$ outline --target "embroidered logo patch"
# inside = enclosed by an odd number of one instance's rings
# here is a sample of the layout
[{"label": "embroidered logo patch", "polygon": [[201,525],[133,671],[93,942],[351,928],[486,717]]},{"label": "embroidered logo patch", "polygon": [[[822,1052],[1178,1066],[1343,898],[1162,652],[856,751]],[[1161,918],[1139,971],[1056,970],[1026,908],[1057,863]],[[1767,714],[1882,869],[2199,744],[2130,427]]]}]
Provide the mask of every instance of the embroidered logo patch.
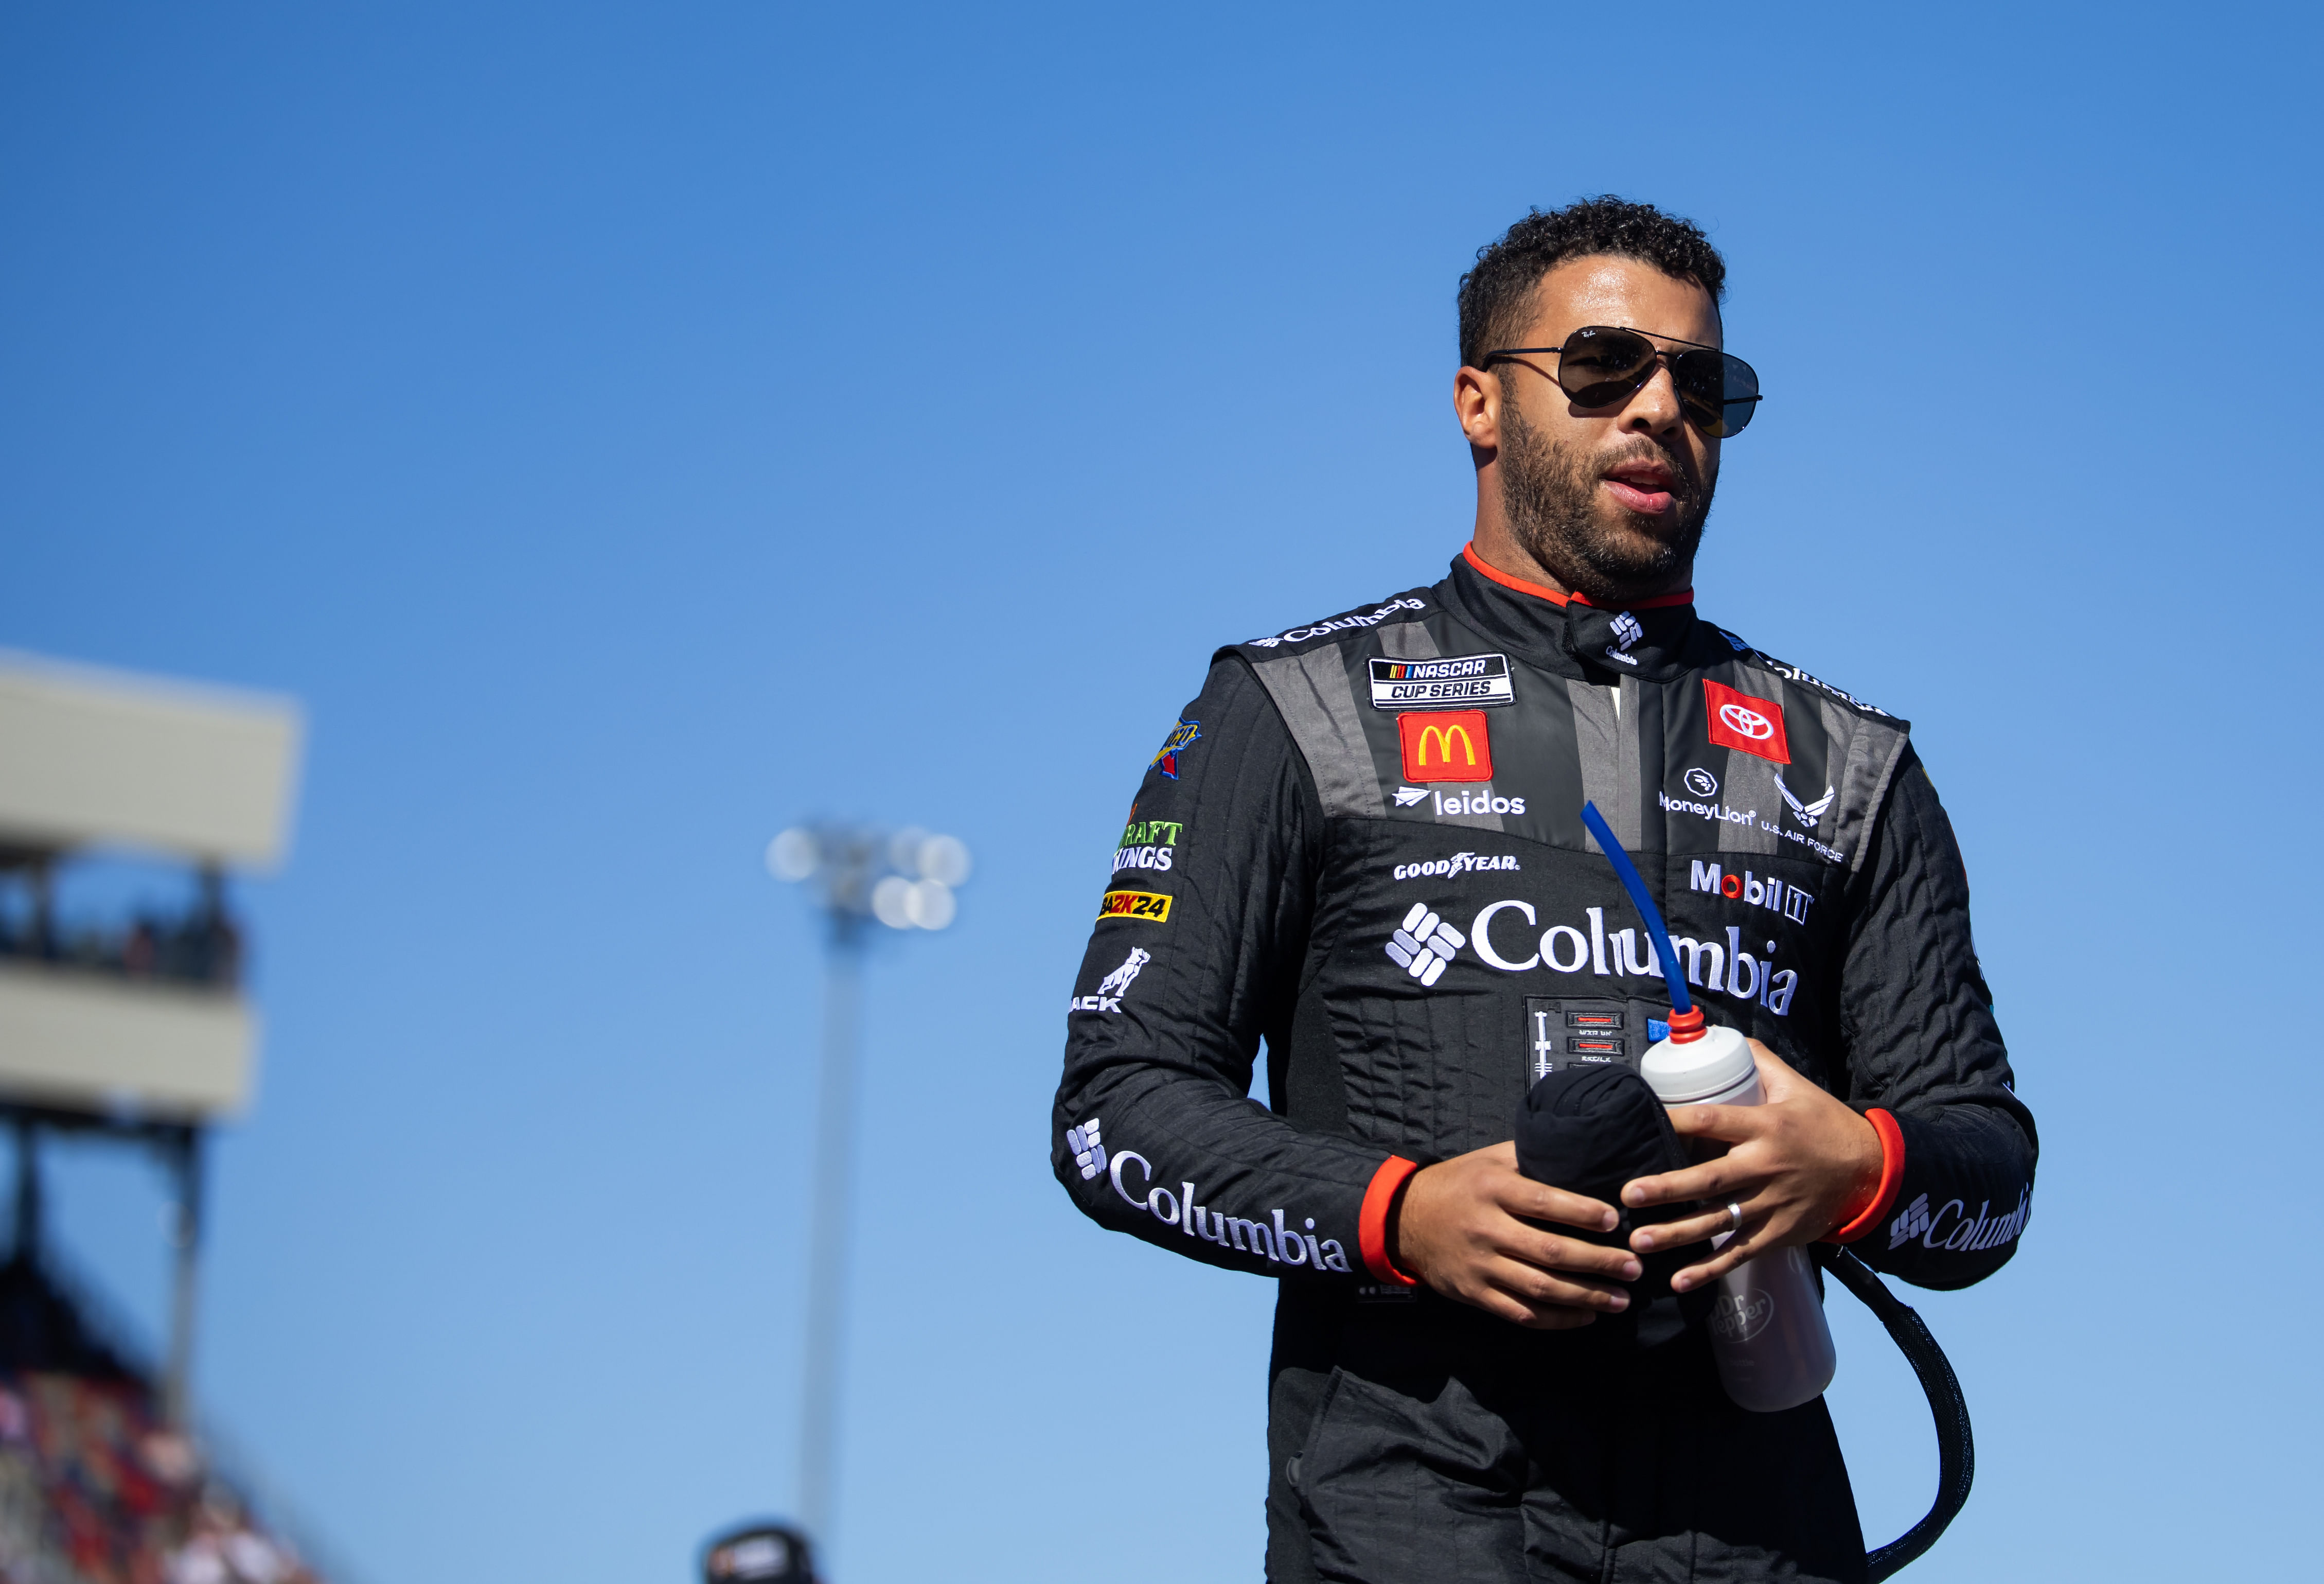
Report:
[{"label": "embroidered logo patch", "polygon": [[1493,776],[1488,716],[1480,709],[1400,713],[1397,723],[1404,780],[1419,784],[1489,782]]},{"label": "embroidered logo patch", "polygon": [[1706,678],[1703,681],[1709,721],[1709,740],[1714,745],[1747,752],[1782,765],[1791,763],[1781,704],[1751,696]]},{"label": "embroidered logo patch", "polygon": [[1369,661],[1370,700],[1376,709],[1442,709],[1508,705],[1515,701],[1509,663],[1506,654],[1494,653],[1421,660],[1397,660],[1376,657]]},{"label": "embroidered logo patch", "polygon": [[1098,922],[1112,919],[1131,919],[1159,922],[1167,922],[1173,899],[1170,895],[1122,890],[1107,892],[1103,896]]}]

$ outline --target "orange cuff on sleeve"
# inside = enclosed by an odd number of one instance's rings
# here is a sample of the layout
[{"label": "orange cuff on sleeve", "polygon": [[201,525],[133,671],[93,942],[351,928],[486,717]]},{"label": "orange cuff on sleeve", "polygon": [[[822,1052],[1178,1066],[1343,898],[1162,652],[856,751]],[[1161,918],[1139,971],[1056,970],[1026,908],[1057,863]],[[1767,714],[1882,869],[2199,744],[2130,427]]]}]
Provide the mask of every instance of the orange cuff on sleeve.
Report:
[{"label": "orange cuff on sleeve", "polygon": [[1877,1184],[1868,1200],[1851,1203],[1842,1209],[1842,1222],[1822,1240],[1843,1245],[1865,1237],[1886,1216],[1899,1190],[1904,1168],[1905,1149],[1900,1127],[1891,1114],[1885,1109],[1872,1108],[1864,1114],[1880,1137],[1883,1164]]},{"label": "orange cuff on sleeve", "polygon": [[1392,1154],[1381,1164],[1369,1184],[1360,1209],[1358,1232],[1360,1253],[1368,1270],[1379,1281],[1408,1287],[1418,1285],[1416,1280],[1393,1265],[1387,1254],[1388,1215],[1398,1191],[1418,1167],[1416,1162]]}]

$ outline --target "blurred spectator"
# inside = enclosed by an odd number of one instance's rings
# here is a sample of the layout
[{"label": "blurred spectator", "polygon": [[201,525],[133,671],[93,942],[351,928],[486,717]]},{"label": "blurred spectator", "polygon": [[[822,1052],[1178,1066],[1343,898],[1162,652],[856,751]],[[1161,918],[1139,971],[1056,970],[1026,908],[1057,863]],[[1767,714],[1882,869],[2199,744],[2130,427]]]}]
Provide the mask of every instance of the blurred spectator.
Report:
[{"label": "blurred spectator", "polygon": [[803,1533],[782,1524],[759,1524],[731,1532],[710,1542],[704,1557],[705,1584],[816,1584],[809,1543]]},{"label": "blurred spectator", "polygon": [[205,901],[177,920],[143,912],[125,930],[81,924],[60,940],[55,927],[38,919],[20,920],[0,912],[0,957],[49,961],[145,979],[227,987],[240,983],[243,953],[241,931],[230,914]]},{"label": "blurred spectator", "polygon": [[70,1299],[33,1264],[13,1259],[0,1268],[0,1584],[321,1584],[291,1547],[257,1521],[186,1438],[161,1426],[152,1387],[91,1329]]}]

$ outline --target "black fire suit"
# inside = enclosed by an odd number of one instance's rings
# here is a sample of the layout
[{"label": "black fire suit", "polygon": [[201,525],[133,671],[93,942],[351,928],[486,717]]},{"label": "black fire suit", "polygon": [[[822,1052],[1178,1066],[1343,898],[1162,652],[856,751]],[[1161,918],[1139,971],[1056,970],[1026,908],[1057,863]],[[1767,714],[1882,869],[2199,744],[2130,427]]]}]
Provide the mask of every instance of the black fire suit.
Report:
[{"label": "black fire suit", "polygon": [[[1208,1263],[1281,1277],[1270,1377],[1269,1579],[1357,1580],[1860,1578],[1863,1547],[1846,1474],[1822,1403],[1765,1416],[1736,1409],[1719,1388],[1701,1320],[1651,1346],[1632,1315],[1547,1334],[1513,1326],[1415,1286],[1393,1264],[1384,1231],[1397,1190],[1416,1168],[1508,1139],[1527,1083],[1564,1062],[1637,1060],[1669,1013],[1666,971],[1580,815],[1593,800],[1654,889],[1695,1001],[1875,1120],[1887,1153],[1880,1195],[1841,1233],[1866,1261],[1918,1286],[1959,1288],[2000,1267],[2026,1224],[2036,1149],[1972,948],[1962,859],[1904,722],[1758,652],[1674,598],[1615,612],[1508,579],[1465,551],[1443,582],[1217,653],[1204,688],[1146,771],[1075,987],[1052,1132],[1057,1177],[1093,1219]],[[1248,1098],[1262,1040],[1269,1104]]]}]

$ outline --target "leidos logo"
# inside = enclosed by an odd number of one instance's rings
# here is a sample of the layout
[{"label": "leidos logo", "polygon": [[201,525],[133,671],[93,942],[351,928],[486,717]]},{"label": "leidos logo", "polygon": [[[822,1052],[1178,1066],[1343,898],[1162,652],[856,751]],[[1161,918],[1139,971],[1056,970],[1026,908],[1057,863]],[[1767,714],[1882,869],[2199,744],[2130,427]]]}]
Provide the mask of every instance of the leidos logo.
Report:
[{"label": "leidos logo", "polygon": [[1489,782],[1493,773],[1488,718],[1480,709],[1399,713],[1397,722],[1404,780],[1419,784]]},{"label": "leidos logo", "polygon": [[1398,789],[1394,797],[1397,807],[1406,808],[1433,799],[1433,811],[1437,817],[1487,814],[1524,816],[1527,809],[1525,796],[1511,797],[1495,794],[1487,790],[1445,792],[1409,787]]},{"label": "leidos logo", "polygon": [[1709,721],[1709,739],[1713,744],[1749,753],[1781,765],[1791,762],[1781,704],[1750,696],[1707,678],[1703,681]]},{"label": "leidos logo", "polygon": [[1814,896],[1774,876],[1762,880],[1748,870],[1739,874],[1723,873],[1720,864],[1691,859],[1690,888],[1694,891],[1720,895],[1749,905],[1778,911],[1792,922],[1803,924]]}]

